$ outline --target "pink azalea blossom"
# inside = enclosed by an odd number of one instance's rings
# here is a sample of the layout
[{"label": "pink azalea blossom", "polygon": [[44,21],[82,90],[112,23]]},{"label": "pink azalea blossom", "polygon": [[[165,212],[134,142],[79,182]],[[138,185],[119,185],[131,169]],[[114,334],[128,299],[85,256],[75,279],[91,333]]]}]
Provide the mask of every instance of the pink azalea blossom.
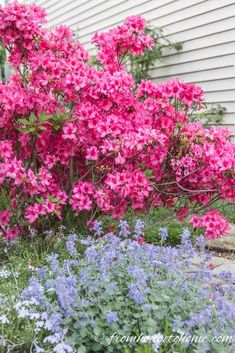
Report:
[{"label": "pink azalea blossom", "polygon": [[[189,118],[192,111],[202,109],[204,91],[195,84],[176,79],[161,83],[145,80],[136,86],[124,63],[129,56],[144,55],[145,50],[151,50],[154,40],[145,33],[145,20],[139,16],[128,17],[121,26],[94,35],[93,41],[97,46],[97,58],[102,65],[98,69],[90,64],[88,54],[79,41],[74,41],[72,30],[65,26],[59,26],[53,29],[44,27],[46,20],[46,12],[39,6],[19,3],[15,0],[0,8],[0,40],[9,52],[8,60],[17,69],[5,83],[0,83],[0,187],[9,203],[8,207],[14,210],[14,217],[6,210],[0,210],[0,229],[10,239],[20,234],[20,230],[31,224],[35,227],[40,224],[37,219],[56,217],[60,219],[67,209],[76,213],[86,212],[87,216],[98,213],[108,213],[120,219],[128,209],[145,212],[158,206],[175,207],[179,204],[186,205],[176,213],[179,220],[183,220],[190,212],[191,203],[200,208],[209,206],[216,198],[235,203],[235,145],[231,143],[231,134],[228,130],[215,127],[206,130],[201,123],[192,123]],[[218,236],[228,231],[228,223],[215,211],[210,210],[203,215],[192,217],[193,226],[203,228],[209,238]]]},{"label": "pink azalea blossom", "polygon": [[19,237],[20,233],[20,229],[17,227],[13,227],[9,228],[5,231],[3,233],[3,237],[5,240],[9,240],[9,241],[14,239],[18,237]]},{"label": "pink azalea blossom", "polygon": [[93,147],[89,147],[87,150],[87,152],[86,159],[88,160],[92,160],[96,161],[98,158],[98,150],[95,146],[91,146]]},{"label": "pink azalea blossom", "polygon": [[221,215],[219,211],[213,209],[209,211],[204,215],[200,217],[195,215],[191,218],[190,222],[191,222],[194,228],[204,228],[205,230],[205,236],[209,239],[217,238],[221,235],[225,235],[229,233],[230,229],[230,226],[227,220]]},{"label": "pink azalea blossom", "polygon": [[6,227],[6,225],[7,227],[9,223],[12,216],[12,212],[8,210],[4,210],[0,212],[0,226]]}]

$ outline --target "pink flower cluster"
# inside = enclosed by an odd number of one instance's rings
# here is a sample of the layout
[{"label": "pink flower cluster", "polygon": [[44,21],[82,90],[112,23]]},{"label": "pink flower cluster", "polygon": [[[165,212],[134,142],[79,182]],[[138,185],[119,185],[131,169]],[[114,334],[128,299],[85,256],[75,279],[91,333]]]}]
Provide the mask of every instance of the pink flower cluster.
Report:
[{"label": "pink flower cluster", "polygon": [[[40,7],[13,2],[0,9],[0,36],[3,44],[10,52],[10,61],[17,69],[6,83],[0,83],[0,192],[5,201],[0,211],[0,228],[5,238],[11,239],[26,231],[30,224],[39,228],[44,219],[61,218],[63,212],[70,208],[76,215],[85,211],[91,219],[100,213],[110,213],[115,217],[121,218],[128,209],[144,211],[156,206],[179,207],[178,218],[183,219],[190,215],[190,204],[208,207],[215,198],[235,202],[235,146],[231,144],[229,131],[217,128],[205,129],[201,124],[189,122],[189,110],[201,109],[204,92],[196,85],[183,83],[179,79],[159,84],[149,81],[142,81],[135,90],[133,78],[126,71],[125,60],[132,55],[140,55],[152,46],[152,40],[144,32],[145,21],[139,17],[130,17],[120,26],[105,33],[96,34],[93,40],[98,46],[98,57],[103,67],[99,69],[89,64],[89,56],[80,43],[74,40],[71,30],[63,25],[52,30],[43,28],[46,13]],[[217,212],[210,224],[210,232],[205,234],[218,236],[225,230],[216,224],[219,217]]]},{"label": "pink flower cluster", "polygon": [[70,202],[70,204],[74,210],[78,212],[86,210],[86,211],[90,211],[94,205],[92,197],[93,196],[94,198],[95,190],[93,183],[89,182],[78,182],[80,183],[74,185],[73,187],[73,191],[72,196]]},{"label": "pink flower cluster", "polygon": [[204,215],[200,217],[195,215],[191,218],[190,222],[191,222],[194,228],[204,228],[205,230],[205,236],[209,239],[218,238],[221,234],[224,235],[228,234],[230,230],[230,226],[226,219],[223,217],[221,215],[217,210],[213,209],[209,211]]},{"label": "pink flower cluster", "polygon": [[127,55],[143,55],[145,49],[151,49],[154,43],[153,39],[148,35],[146,35],[144,31],[145,27],[145,21],[142,17],[138,16],[132,16],[125,19],[123,24],[117,27],[112,29],[105,33],[97,33],[93,36],[92,40],[98,47],[98,51],[97,58],[104,66],[108,70],[112,72],[123,68],[125,61]]},{"label": "pink flower cluster", "polygon": [[26,6],[17,2],[11,2],[4,8],[1,7],[0,16],[0,36],[2,40],[3,45],[9,50],[11,54],[8,60],[16,67],[23,61],[25,61],[30,53],[34,49],[37,42],[41,37],[42,33],[41,24],[46,22],[46,13],[44,9],[33,4]]}]

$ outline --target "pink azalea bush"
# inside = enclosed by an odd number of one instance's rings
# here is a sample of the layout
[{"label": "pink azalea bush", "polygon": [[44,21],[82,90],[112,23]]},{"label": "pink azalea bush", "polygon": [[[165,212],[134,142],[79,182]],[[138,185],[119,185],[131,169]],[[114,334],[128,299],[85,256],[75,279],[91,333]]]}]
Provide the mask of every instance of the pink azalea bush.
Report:
[{"label": "pink azalea bush", "polygon": [[220,214],[217,210],[212,209],[212,210],[207,211],[202,217],[194,215],[190,220],[194,228],[204,228],[205,230],[205,236],[209,239],[216,238],[220,236],[222,234],[226,234],[229,232],[230,228],[228,223]]},{"label": "pink azalea bush", "polygon": [[0,182],[3,205],[0,211],[0,225],[4,238],[11,239],[28,230],[28,226],[38,227],[44,219],[62,218],[64,212],[71,208],[75,214],[87,213],[89,221],[101,213],[109,213],[120,219],[129,208],[135,211],[143,211],[160,206],[173,207],[181,220],[192,214],[191,204],[195,213],[192,222],[195,227],[205,227],[208,237],[216,237],[228,230],[228,224],[217,211],[210,211],[204,216],[197,218],[196,213],[211,206],[215,200],[222,199],[235,203],[235,147],[230,141],[230,134],[228,130],[214,127],[208,130],[198,123],[191,123],[189,119],[191,112],[203,107],[203,90],[194,84],[186,84],[177,79],[159,84],[149,81],[142,81],[136,88],[131,75],[127,73],[125,64],[132,55],[141,55],[152,46],[153,40],[144,32],[145,22],[140,16],[127,18],[123,25],[104,33],[96,33],[92,39],[98,48],[97,57],[101,64],[99,68],[90,65],[89,56],[80,43],[74,40],[72,31],[63,25],[51,30],[42,26],[46,21],[46,13],[41,7],[13,2],[0,9],[0,38],[9,55],[8,59],[15,71],[5,84],[0,83]]}]

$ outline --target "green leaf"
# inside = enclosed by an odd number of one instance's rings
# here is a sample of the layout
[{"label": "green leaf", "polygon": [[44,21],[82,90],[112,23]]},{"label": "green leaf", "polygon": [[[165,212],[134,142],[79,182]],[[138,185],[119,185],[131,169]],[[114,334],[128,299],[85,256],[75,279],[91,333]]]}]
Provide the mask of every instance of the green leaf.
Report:
[{"label": "green leaf", "polygon": [[94,326],[94,333],[95,335],[99,335],[101,332],[100,328],[98,326]]},{"label": "green leaf", "polygon": [[41,114],[39,118],[40,121],[43,122],[44,122],[50,119],[50,115],[47,115]]},{"label": "green leaf", "polygon": [[54,115],[51,115],[50,118],[54,121],[58,121],[58,117]]},{"label": "green leaf", "polygon": [[37,202],[41,204],[45,204],[45,200],[41,197],[37,197],[36,200]]},{"label": "green leaf", "polygon": [[31,113],[29,118],[30,122],[36,122],[36,117],[34,113]]},{"label": "green leaf", "polygon": [[24,125],[31,125],[31,122],[26,119],[18,119],[18,123],[19,122]]},{"label": "green leaf", "polygon": [[56,197],[58,198],[53,197],[53,196],[48,194],[47,196],[49,200],[50,201],[54,203],[56,203],[60,201],[60,198]]},{"label": "green leaf", "polygon": [[102,347],[101,344],[100,344],[96,342],[92,345],[92,352],[96,352],[100,351]]},{"label": "green leaf", "polygon": [[28,130],[25,128],[18,128],[19,131],[24,133],[28,133]]},{"label": "green leaf", "polygon": [[63,115],[64,114],[60,111],[62,110],[57,109],[56,113],[57,117],[61,118]]},{"label": "green leaf", "polygon": [[86,353],[86,351],[87,351],[85,346],[83,345],[81,345],[78,349],[78,351],[76,352],[81,353]]},{"label": "green leaf", "polygon": [[39,126],[39,128],[38,126],[39,130],[44,131],[46,130],[46,127],[44,126]]},{"label": "green leaf", "polygon": [[146,177],[150,179],[153,178],[154,178],[153,171],[151,169],[147,169],[144,173]]},{"label": "green leaf", "polygon": [[137,163],[138,166],[142,168],[143,168],[147,165],[146,164],[145,162],[140,162],[142,163]]},{"label": "green leaf", "polygon": [[28,132],[35,132],[36,131],[35,127],[30,127],[28,130]]},{"label": "green leaf", "polygon": [[35,127],[25,128],[27,127],[23,128],[19,128],[18,130],[25,133],[31,133],[36,131]]}]

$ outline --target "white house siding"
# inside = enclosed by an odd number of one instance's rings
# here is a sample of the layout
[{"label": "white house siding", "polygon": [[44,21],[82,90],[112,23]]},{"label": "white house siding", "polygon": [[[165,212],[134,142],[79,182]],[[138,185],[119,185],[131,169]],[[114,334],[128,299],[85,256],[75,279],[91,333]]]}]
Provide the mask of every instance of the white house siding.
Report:
[{"label": "white house siding", "polygon": [[65,24],[71,26],[74,31],[78,31],[80,40],[93,55],[96,51],[90,40],[92,35],[97,31],[104,31],[113,26],[120,24],[129,15],[143,15],[152,25],[164,27],[168,38],[172,41],[179,41],[183,43],[183,50],[178,53],[166,51],[162,62],[158,62],[151,71],[152,78],[157,82],[167,80],[176,77],[180,77],[187,82],[193,82],[201,86],[206,91],[206,102],[211,103],[218,103],[227,108],[225,116],[225,125],[235,133],[235,7],[235,0],[70,0],[66,1],[60,0],[36,0],[36,2],[46,8],[50,25]]}]

